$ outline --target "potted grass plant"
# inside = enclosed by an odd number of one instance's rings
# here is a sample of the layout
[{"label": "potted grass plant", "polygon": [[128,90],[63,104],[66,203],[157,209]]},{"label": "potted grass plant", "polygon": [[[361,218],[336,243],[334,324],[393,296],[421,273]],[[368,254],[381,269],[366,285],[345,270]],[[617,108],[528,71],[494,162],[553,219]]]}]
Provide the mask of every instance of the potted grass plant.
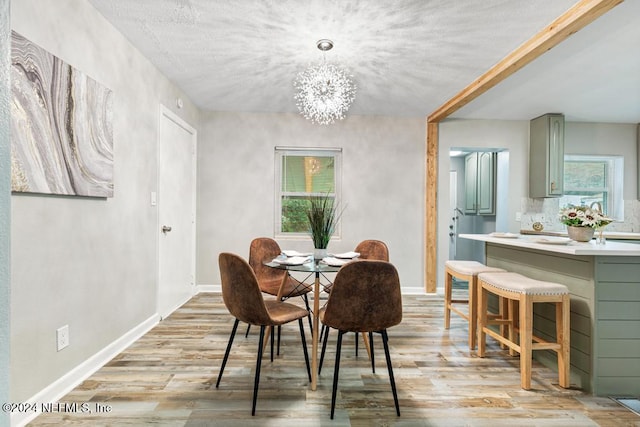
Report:
[{"label": "potted grass plant", "polygon": [[320,196],[311,196],[309,199],[309,208],[307,212],[307,216],[309,223],[309,229],[314,245],[314,259],[319,260],[326,256],[328,245],[333,234],[341,213],[337,209],[334,199],[327,194]]}]

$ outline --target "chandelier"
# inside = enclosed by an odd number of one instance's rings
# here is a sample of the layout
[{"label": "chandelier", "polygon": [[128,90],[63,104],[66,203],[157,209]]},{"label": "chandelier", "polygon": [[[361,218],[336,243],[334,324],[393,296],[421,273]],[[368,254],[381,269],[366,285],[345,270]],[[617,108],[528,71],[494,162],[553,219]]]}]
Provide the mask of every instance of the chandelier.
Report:
[{"label": "chandelier", "polygon": [[[311,66],[298,74],[294,82],[294,86],[297,90],[295,98],[298,109],[303,116],[314,123],[324,125],[330,124],[343,119],[355,97],[356,87],[350,75],[344,70],[332,64],[327,64],[323,55],[323,61],[319,65]],[[333,47],[333,41],[325,39],[317,41],[317,48],[325,53]]]}]

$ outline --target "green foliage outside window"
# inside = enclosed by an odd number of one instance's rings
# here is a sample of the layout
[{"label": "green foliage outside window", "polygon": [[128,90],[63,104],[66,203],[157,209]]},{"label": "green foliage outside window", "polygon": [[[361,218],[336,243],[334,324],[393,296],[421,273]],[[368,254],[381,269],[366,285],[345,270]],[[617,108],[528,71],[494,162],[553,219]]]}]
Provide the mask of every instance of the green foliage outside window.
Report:
[{"label": "green foliage outside window", "polygon": [[305,198],[288,197],[284,197],[282,201],[282,232],[287,232],[300,233],[309,231],[309,225],[307,217],[307,212],[309,208],[309,200]]}]

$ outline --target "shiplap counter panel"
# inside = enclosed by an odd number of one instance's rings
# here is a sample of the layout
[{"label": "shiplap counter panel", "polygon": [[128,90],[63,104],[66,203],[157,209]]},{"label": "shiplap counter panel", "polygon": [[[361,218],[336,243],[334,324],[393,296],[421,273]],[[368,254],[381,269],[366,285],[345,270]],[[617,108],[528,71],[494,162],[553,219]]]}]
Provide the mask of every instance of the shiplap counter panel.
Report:
[{"label": "shiplap counter panel", "polygon": [[594,371],[595,388],[609,394],[626,395],[638,395],[640,386],[640,257],[599,257],[596,264],[596,273],[597,285],[595,290],[597,321],[595,329],[595,346],[597,350]]},{"label": "shiplap counter panel", "polygon": [[[553,245],[529,244],[526,239],[497,239],[490,236],[476,235],[461,235],[465,237],[486,242],[486,265],[503,268],[535,279],[556,282],[568,286],[571,296],[571,382],[574,386],[601,396],[640,395],[640,257],[632,245],[602,247],[587,243],[568,247]],[[546,304],[537,304],[534,313],[534,323],[535,333],[546,339],[553,339],[555,335],[555,324],[553,306]],[[555,367],[557,359],[553,352],[533,352],[536,359],[549,366]],[[611,250],[612,256],[605,256],[607,249]]]}]

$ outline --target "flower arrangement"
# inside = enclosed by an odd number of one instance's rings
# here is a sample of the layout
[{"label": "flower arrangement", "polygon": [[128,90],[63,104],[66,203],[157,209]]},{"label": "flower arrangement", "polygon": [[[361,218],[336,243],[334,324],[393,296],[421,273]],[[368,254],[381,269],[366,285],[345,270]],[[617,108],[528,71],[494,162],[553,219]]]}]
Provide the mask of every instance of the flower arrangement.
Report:
[{"label": "flower arrangement", "polygon": [[597,210],[595,210],[585,206],[574,206],[570,205],[560,210],[559,217],[562,223],[568,226],[597,228],[604,227],[613,221],[612,219],[607,217]]}]

